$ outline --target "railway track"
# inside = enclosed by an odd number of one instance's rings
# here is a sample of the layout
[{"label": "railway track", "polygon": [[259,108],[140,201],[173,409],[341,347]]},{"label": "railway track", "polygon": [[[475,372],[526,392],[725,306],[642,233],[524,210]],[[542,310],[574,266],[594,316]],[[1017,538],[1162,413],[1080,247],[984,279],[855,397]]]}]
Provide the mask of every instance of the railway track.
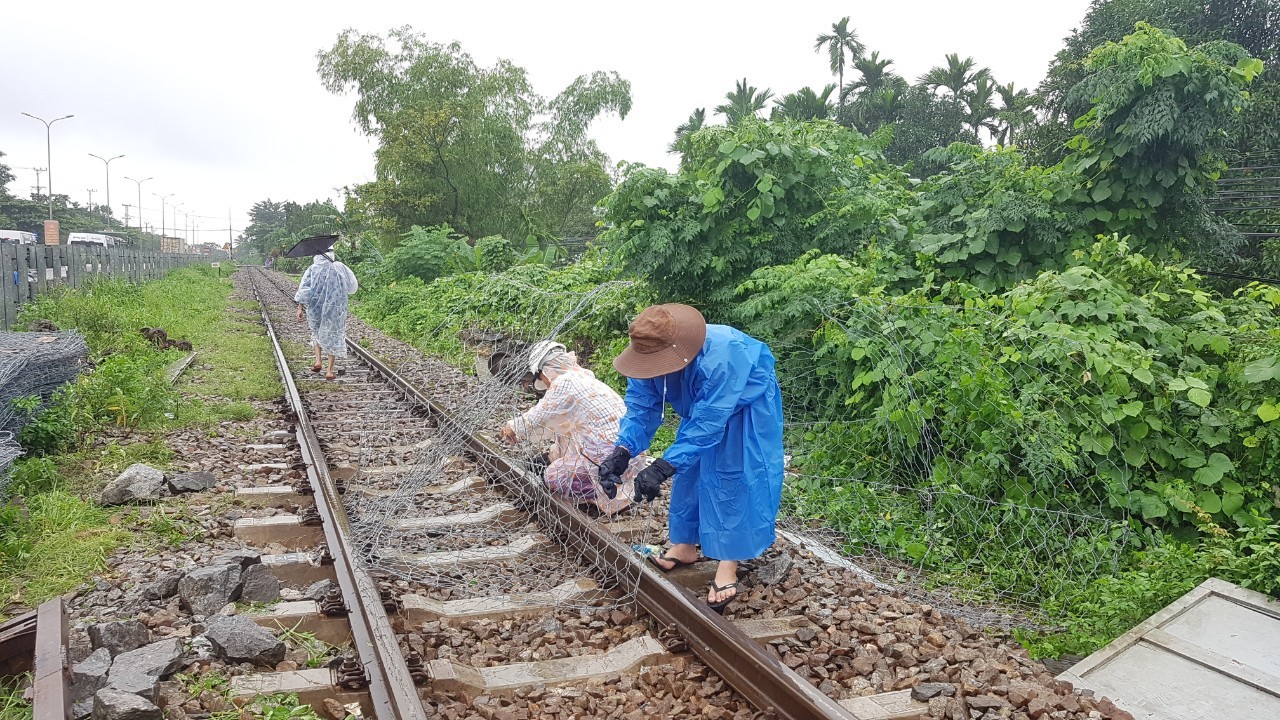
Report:
[{"label": "railway track", "polygon": [[[196,572],[262,564],[292,601],[263,606],[192,605],[181,636],[193,638],[186,663],[200,673],[195,641],[212,614],[245,616],[283,638],[307,633],[343,651],[317,654],[287,638],[289,660],[223,665],[236,701],[288,693],[332,718],[644,718],[853,718],[857,720],[920,720],[926,717],[1009,717],[1003,707],[1038,696],[1065,719],[1129,717],[1059,681],[1008,639],[989,637],[964,623],[868,580],[865,573],[803,550],[808,541],[788,534],[764,555],[726,619],[708,609],[701,594],[716,567],[713,560],[661,574],[630,549],[631,542],[662,542],[661,503],[615,518],[593,517],[549,492],[521,458],[491,442],[497,422],[516,407],[485,404],[483,387],[352,320],[345,372],[332,383],[308,373],[309,331],[291,317],[293,285],[281,275],[247,268],[235,282],[254,296],[286,390],[282,413],[252,431],[265,436],[238,457],[269,462],[240,465],[232,515],[216,532],[235,536],[198,552],[214,564]],[[11,671],[33,671],[34,718],[68,718],[79,688],[70,675],[66,605],[59,599],[0,627],[0,650]]]},{"label": "railway track", "polygon": [[[347,341],[353,360],[334,383],[321,384],[304,369],[292,369],[285,347],[309,341],[305,325],[281,318],[291,307],[292,286],[279,275],[249,269],[284,380],[315,508],[270,518],[270,523],[247,520],[236,532],[248,542],[278,540],[279,534],[264,525],[315,540],[316,514],[341,596],[350,625],[354,653],[330,676],[344,704],[355,698],[372,718],[426,718],[445,701],[525,694],[544,688],[590,687],[655,668],[682,668],[694,657],[725,685],[727,715],[791,718],[851,718],[855,716],[786,666],[761,643],[793,635],[804,618],[786,617],[735,623],[709,610],[702,598],[677,581],[701,588],[714,568],[712,561],[668,577],[647,566],[630,548],[626,535],[638,521],[600,523],[546,490],[539,479],[358,343]],[[619,615],[631,621],[605,639],[585,638],[592,652],[481,667],[457,661],[458,654],[436,648],[455,626],[472,635],[484,624],[536,623],[561,609],[616,608],[609,591],[634,599],[639,612]],[[374,576],[357,559],[371,541],[352,526],[363,504],[385,498],[415,468],[415,450],[441,436],[463,437],[467,451],[445,475],[459,480],[432,485],[414,496],[412,512],[383,532],[401,535],[394,550],[373,551],[393,573]],[[285,689],[315,700],[338,694],[322,686],[322,673],[312,673],[307,680],[275,673],[236,679],[237,693]],[[266,488],[248,493],[283,507],[306,506],[308,496],[292,488]],[[421,574],[436,564],[442,584],[396,581],[398,562]],[[532,567],[541,583],[511,583],[510,572]],[[516,587],[527,591],[494,594],[494,590]]]}]

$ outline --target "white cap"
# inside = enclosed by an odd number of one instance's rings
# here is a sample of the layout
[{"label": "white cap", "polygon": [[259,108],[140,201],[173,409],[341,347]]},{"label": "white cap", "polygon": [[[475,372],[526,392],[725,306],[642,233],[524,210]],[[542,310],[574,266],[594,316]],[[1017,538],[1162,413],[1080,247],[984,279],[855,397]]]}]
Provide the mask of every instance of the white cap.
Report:
[{"label": "white cap", "polygon": [[530,350],[529,363],[530,372],[536,375],[540,374],[543,365],[548,357],[555,351],[565,352],[566,348],[563,344],[556,342],[544,340],[534,344]]}]

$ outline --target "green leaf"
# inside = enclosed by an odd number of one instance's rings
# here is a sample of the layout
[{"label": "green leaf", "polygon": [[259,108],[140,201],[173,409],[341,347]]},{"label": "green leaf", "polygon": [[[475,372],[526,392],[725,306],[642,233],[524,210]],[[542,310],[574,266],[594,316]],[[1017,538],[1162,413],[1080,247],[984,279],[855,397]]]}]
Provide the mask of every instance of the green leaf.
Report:
[{"label": "green leaf", "polygon": [[1145,521],[1166,517],[1167,513],[1167,506],[1159,498],[1149,495],[1143,494],[1139,501],[1139,509]]},{"label": "green leaf", "polygon": [[1136,379],[1145,384],[1149,385],[1154,382],[1153,374],[1147,368],[1139,367],[1132,370],[1131,375]]},{"label": "green leaf", "polygon": [[723,155],[727,155],[733,152],[738,146],[736,141],[732,140],[726,140],[718,146],[717,152]]},{"label": "green leaf", "polygon": [[1145,404],[1141,401],[1133,401],[1122,405],[1121,404],[1120,410],[1127,416],[1137,416],[1142,410]]},{"label": "green leaf", "polygon": [[753,202],[748,209],[746,213],[748,219],[755,221],[761,216],[761,207],[759,202]]},{"label": "green leaf", "polygon": [[927,552],[927,546],[921,543],[915,542],[905,545],[904,550],[908,556],[917,561],[922,559]]},{"label": "green leaf", "polygon": [[1204,485],[1215,485],[1229,472],[1234,471],[1234,463],[1224,454],[1215,452],[1208,457],[1207,463],[1194,473],[1193,480]]},{"label": "green leaf", "polygon": [[1220,511],[1229,516],[1240,510],[1244,503],[1244,499],[1242,495],[1233,493],[1229,493],[1222,496]]},{"label": "green leaf", "polygon": [[1207,513],[1213,514],[1219,512],[1222,508],[1222,501],[1216,493],[1210,490],[1204,490],[1196,494],[1196,504]]},{"label": "green leaf", "polygon": [[1256,412],[1259,418],[1265,423],[1272,422],[1280,418],[1280,407],[1270,402],[1264,402],[1257,408]]},{"label": "green leaf", "polygon": [[1277,356],[1270,356],[1248,363],[1243,370],[1243,376],[1246,381],[1252,383],[1257,383],[1269,380],[1280,378],[1280,366],[1277,365]]},{"label": "green leaf", "polygon": [[1190,401],[1202,408],[1207,407],[1210,403],[1212,399],[1212,394],[1206,390],[1197,388],[1193,388],[1187,391],[1187,396]]}]

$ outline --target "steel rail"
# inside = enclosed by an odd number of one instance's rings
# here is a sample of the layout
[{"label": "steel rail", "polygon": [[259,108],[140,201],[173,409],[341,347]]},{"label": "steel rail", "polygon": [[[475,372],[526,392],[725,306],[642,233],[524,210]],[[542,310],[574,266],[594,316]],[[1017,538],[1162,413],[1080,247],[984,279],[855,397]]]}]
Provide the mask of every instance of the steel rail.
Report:
[{"label": "steel rail", "polygon": [[596,570],[608,576],[615,576],[616,568],[629,566],[640,577],[636,587],[638,604],[665,628],[677,631],[696,655],[758,709],[784,720],[856,720],[855,716],[784,665],[760,645],[690,592],[652,569],[611,533],[562,500],[552,495],[537,476],[461,425],[448,411],[360,345],[347,338],[347,349],[407,395],[428,410],[440,425],[462,435],[479,461],[504,479],[504,486],[537,516],[546,530],[565,529],[559,540],[572,551],[591,550],[583,555],[596,559]]},{"label": "steel rail", "polygon": [[365,670],[374,714],[380,720],[424,720],[428,717],[399,647],[398,640],[387,618],[376,583],[357,563],[348,541],[349,523],[341,498],[331,477],[320,445],[302,401],[255,278],[261,274],[255,271],[250,277],[255,296],[260,305],[264,322],[291,409],[296,419],[296,434],[308,477],[314,492],[316,508],[323,518],[322,528],[329,552],[333,557],[337,580],[344,597],[355,604],[348,616],[355,646]]}]

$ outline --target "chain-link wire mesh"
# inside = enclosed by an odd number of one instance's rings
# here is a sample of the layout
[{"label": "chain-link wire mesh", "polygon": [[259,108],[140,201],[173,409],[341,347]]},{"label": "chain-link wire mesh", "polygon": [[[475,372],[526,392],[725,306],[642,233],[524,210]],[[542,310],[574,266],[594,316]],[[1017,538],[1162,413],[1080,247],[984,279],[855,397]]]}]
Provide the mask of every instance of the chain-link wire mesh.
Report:
[{"label": "chain-link wire mesh", "polygon": [[[863,300],[821,308],[822,327],[813,335],[773,345],[784,401],[788,466],[779,530],[788,540],[824,543],[887,583],[925,594],[941,605],[992,604],[1026,610],[1114,570],[1129,538],[1126,510],[1110,501],[1109,485],[1125,474],[1107,451],[1117,446],[1124,408],[1110,406],[1086,368],[1082,351],[1066,339],[1029,330],[997,315],[973,310]],[[481,357],[479,376],[451,406],[455,422],[404,434],[372,427],[362,435],[376,440],[342,447],[363,470],[364,490],[347,496],[355,534],[368,566],[406,581],[436,599],[480,598],[553,589],[583,575],[587,564],[609,565],[602,553],[566,527],[533,523],[542,503],[559,502],[546,493],[510,492],[542,481],[548,444],[500,445],[500,425],[530,408],[528,350],[537,340],[556,339],[569,345],[594,308],[616,302],[626,284],[608,284],[585,293],[551,292],[493,276],[519,298],[519,322],[496,326],[491,315],[462,310],[423,332],[424,339],[449,333],[465,350]],[[665,544],[667,487],[656,503],[632,505],[615,514],[600,511],[589,492],[568,499],[631,545]],[[604,569],[625,602],[638,579],[633,563]],[[594,469],[603,449],[583,453],[583,487],[596,492]],[[515,471],[492,471],[495,454],[517,461]],[[474,448],[470,435],[486,436],[494,450]],[[430,377],[416,379],[432,394]],[[1077,432],[1087,414],[1088,436]]]},{"label": "chain-link wire mesh", "polygon": [[1114,570],[1127,539],[1127,512],[1110,501],[1107,485],[1124,474],[1105,452],[1116,446],[1124,408],[1111,408],[1112,419],[1082,437],[1072,415],[1105,412],[1107,403],[1085,365],[1081,350],[1062,338],[1033,333],[998,316],[974,310],[862,300],[821,309],[825,319],[816,335],[775,349],[788,417],[787,445],[792,457],[785,487],[782,529],[821,535],[861,565],[887,577],[961,601],[992,599],[1026,607]]},{"label": "chain-link wire mesh", "polygon": [[[0,493],[7,483],[8,467],[22,452],[14,438],[23,425],[37,412],[47,404],[55,391],[64,384],[72,380],[84,369],[89,351],[83,337],[76,332],[0,332]],[[15,403],[27,398],[38,398],[38,403],[22,411]]]}]

